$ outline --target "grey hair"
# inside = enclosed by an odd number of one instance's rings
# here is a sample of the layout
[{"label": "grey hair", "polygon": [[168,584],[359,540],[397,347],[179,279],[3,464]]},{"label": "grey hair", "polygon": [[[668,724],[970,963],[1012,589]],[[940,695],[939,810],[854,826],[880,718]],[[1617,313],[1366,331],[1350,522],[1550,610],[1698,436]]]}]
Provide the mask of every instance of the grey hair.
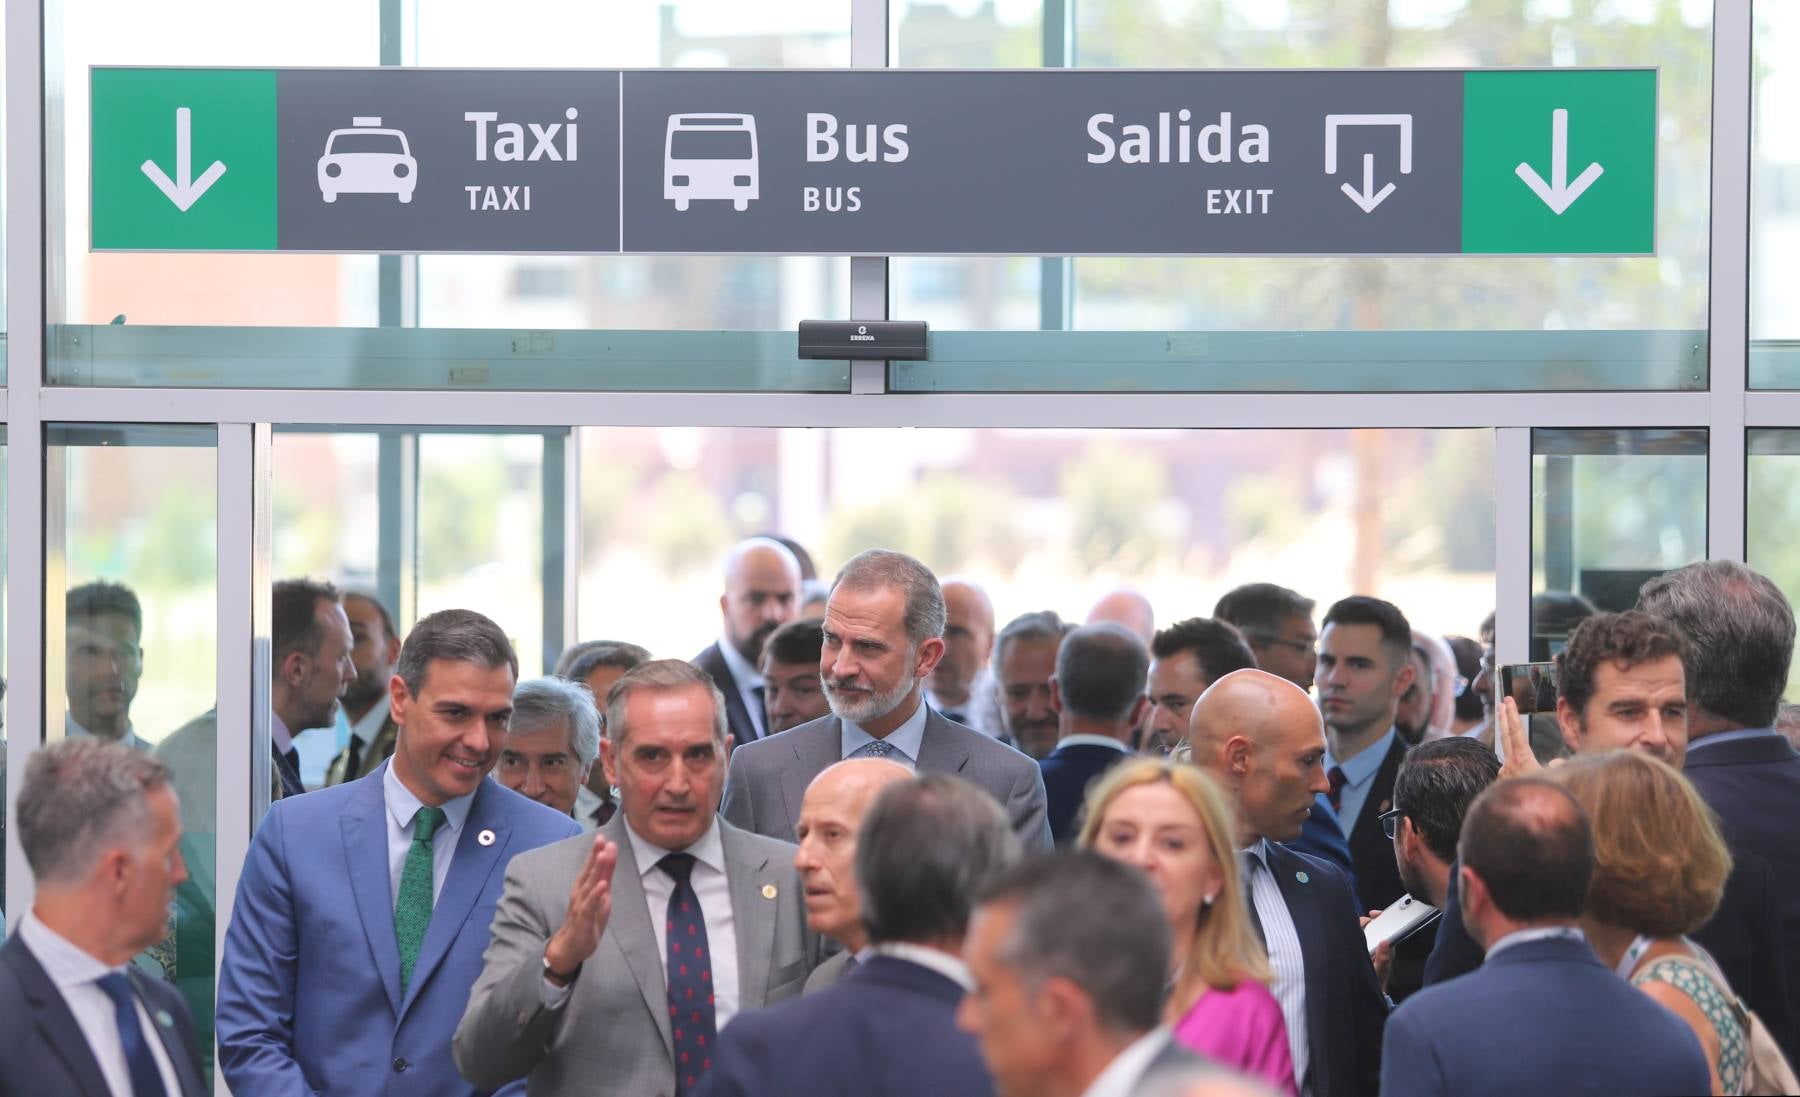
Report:
[{"label": "grey hair", "polygon": [[518,675],[518,661],[510,640],[497,624],[482,614],[465,609],[449,609],[432,614],[417,623],[404,642],[395,672],[403,681],[409,694],[416,697],[422,689],[429,664],[436,660],[471,663],[490,670],[507,666],[516,682]]},{"label": "grey hair", "polygon": [[983,907],[1011,907],[1014,915],[1010,936],[1000,950],[999,961],[1034,989],[1053,977],[1070,980],[1090,998],[1098,1022],[1112,1033],[1142,1035],[1160,1024],[1170,962],[1170,931],[1159,894],[1147,876],[1135,868],[1087,849],[1029,858],[1002,875],[983,899]]},{"label": "grey hair", "polygon": [[1795,617],[1787,599],[1771,580],[1736,561],[1716,560],[1689,565],[1648,581],[1640,591],[1638,609],[1676,625],[1689,640],[1686,668],[1688,699],[1699,709],[1745,728],[1772,726],[1785,688],[1795,643]]},{"label": "grey hair", "polygon": [[585,681],[599,667],[612,667],[628,671],[651,660],[650,651],[638,645],[621,641],[596,640],[579,643],[565,650],[557,661],[553,674],[558,677],[578,682]]},{"label": "grey hair", "polygon": [[19,840],[34,876],[40,881],[73,883],[85,876],[108,848],[137,841],[147,830],[150,820],[146,794],[171,784],[171,769],[152,755],[123,745],[85,737],[65,739],[33,752],[16,806]]},{"label": "grey hair", "polygon": [[1028,641],[1060,641],[1073,629],[1053,611],[1046,610],[1025,613],[1011,620],[996,637],[994,649],[994,660],[997,665],[1003,657],[1006,647],[1013,642]]},{"label": "grey hair", "polygon": [[935,575],[917,559],[903,553],[880,549],[871,549],[858,554],[843,566],[832,583],[831,590],[833,594],[840,588],[865,591],[892,587],[901,590],[905,603],[905,629],[910,642],[915,645],[944,635],[947,613],[941,587]]},{"label": "grey hair", "polygon": [[528,733],[560,725],[566,728],[570,746],[581,769],[592,766],[599,753],[599,714],[592,694],[586,686],[553,676],[525,680],[515,687],[509,731],[519,733]]},{"label": "grey hair", "polygon": [[883,788],[864,815],[856,838],[855,875],[863,923],[872,942],[928,943],[963,937],[976,899],[994,878],[1022,856],[1021,845],[999,805],[990,795],[965,780],[946,774],[927,774]]},{"label": "grey hair", "polygon": [[630,670],[611,687],[605,700],[603,716],[603,733],[615,749],[622,745],[628,733],[626,713],[631,694],[640,689],[654,692],[703,687],[708,693],[713,709],[713,738],[723,749],[727,734],[727,718],[723,696],[711,677],[705,672],[682,660],[663,659],[650,661]]}]

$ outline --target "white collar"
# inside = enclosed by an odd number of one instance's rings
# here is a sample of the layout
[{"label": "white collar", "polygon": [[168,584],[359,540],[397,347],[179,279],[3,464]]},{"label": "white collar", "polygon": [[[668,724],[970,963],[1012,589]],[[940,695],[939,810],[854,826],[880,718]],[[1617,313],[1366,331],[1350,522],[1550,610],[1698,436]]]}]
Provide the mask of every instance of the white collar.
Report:
[{"label": "white collar", "polygon": [[641,880],[655,870],[662,858],[674,852],[684,852],[693,856],[695,860],[722,874],[726,874],[725,860],[719,824],[716,815],[707,830],[698,840],[682,851],[668,850],[650,843],[636,832],[627,818],[625,828]]},{"label": "white collar", "polygon": [[[403,830],[412,823],[417,813],[424,805],[401,781],[394,772],[392,760],[383,763],[383,789],[386,808],[398,827]],[[453,833],[459,832],[467,819],[475,793],[473,792],[446,802],[441,806],[446,816],[446,824]]]},{"label": "white collar", "polygon": [[721,635],[717,643],[718,648],[734,680],[740,689],[752,689],[766,684],[765,680],[758,670],[744,657],[727,637]]},{"label": "white collar", "polygon": [[1121,741],[1111,736],[1085,733],[1074,733],[1061,738],[1056,745],[1056,750],[1066,746],[1088,746],[1109,747],[1124,753],[1130,753],[1129,747]]},{"label": "white collar", "polygon": [[1164,1048],[1169,1039],[1168,1031],[1160,1027],[1151,1030],[1123,1049],[1101,1073],[1092,1081],[1084,1092],[1082,1097],[1128,1097],[1135,1092],[1150,1064]]},{"label": "white collar", "polygon": [[28,910],[18,926],[18,933],[46,973],[59,990],[92,983],[106,975],[122,969],[111,968],[43,923],[32,910]]},{"label": "white collar", "polygon": [[[973,993],[976,988],[969,968],[963,960],[937,949],[908,942],[887,942],[872,945],[864,951],[870,954],[890,957],[919,965],[947,978],[962,988],[965,993]],[[857,961],[862,962],[868,958],[859,952]]]},{"label": "white collar", "polygon": [[352,737],[365,745],[372,743],[378,731],[388,718],[391,706],[391,694],[384,691],[380,698],[361,719],[350,724],[349,730]]},{"label": "white collar", "polygon": [[292,735],[284,720],[276,713],[271,712],[271,742],[277,752],[285,755],[293,746]]}]

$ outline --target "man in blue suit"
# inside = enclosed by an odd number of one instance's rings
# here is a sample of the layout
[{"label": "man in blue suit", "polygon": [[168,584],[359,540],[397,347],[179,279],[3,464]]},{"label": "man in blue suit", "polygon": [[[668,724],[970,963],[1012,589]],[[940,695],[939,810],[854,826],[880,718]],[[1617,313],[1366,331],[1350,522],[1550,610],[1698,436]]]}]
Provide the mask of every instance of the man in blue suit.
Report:
[{"label": "man in blue suit", "polygon": [[904,1097],[925,1092],[940,1097],[991,1097],[995,1090],[974,1040],[955,1026],[957,1005],[973,984],[960,954],[970,913],[982,889],[1020,856],[1020,845],[999,805],[978,788],[952,775],[927,774],[885,788],[870,807],[858,835],[854,868],[870,943],[869,958],[854,967],[844,981],[818,992],[742,1016],[720,1032],[713,1068],[699,1091],[700,1097],[756,1097],[763,1094],[807,1094],[813,1097]]},{"label": "man in blue suit", "polygon": [[1627,1097],[1710,1092],[1710,1069],[1692,1028],[1600,963],[1578,929],[1594,864],[1593,836],[1583,810],[1565,790],[1543,778],[1514,778],[1491,786],[1471,804],[1459,842],[1463,918],[1470,932],[1486,949],[1486,963],[1475,972],[1423,990],[1399,1007],[1387,1025],[1381,1080],[1382,1097],[1508,1097],[1536,1093]]},{"label": "man in blue suit", "polygon": [[225,942],[216,1018],[221,1069],[234,1092],[259,1096],[376,1093],[452,1097],[477,1094],[453,1067],[449,1044],[481,964],[509,858],[580,832],[573,820],[485,779],[501,747],[510,715],[518,662],[503,631],[480,613],[450,609],[421,620],[406,642],[389,689],[398,745],[391,760],[367,778],[276,803],[252,840]]},{"label": "man in blue suit", "polygon": [[1051,680],[1051,704],[1059,719],[1059,738],[1056,748],[1039,761],[1047,795],[1047,814],[1054,843],[1061,849],[1074,843],[1088,786],[1110,767],[1130,755],[1130,743],[1139,733],[1149,703],[1145,693],[1150,656],[1141,639],[1118,624],[1100,623],[1071,630],[1058,650],[1055,673]]}]

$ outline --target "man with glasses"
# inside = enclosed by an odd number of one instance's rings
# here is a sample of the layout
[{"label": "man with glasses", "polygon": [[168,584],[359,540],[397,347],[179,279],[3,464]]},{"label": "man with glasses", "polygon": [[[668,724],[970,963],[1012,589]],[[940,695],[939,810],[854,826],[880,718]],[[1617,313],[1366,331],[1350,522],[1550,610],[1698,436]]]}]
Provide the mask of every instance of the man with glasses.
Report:
[{"label": "man with glasses", "polygon": [[66,636],[65,679],[68,706],[65,712],[65,737],[72,738],[92,737],[148,750],[148,744],[133,731],[129,710],[136,694],[143,667],[141,604],[132,589],[120,583],[97,580],[68,590],[65,605]]},{"label": "man with glasses", "polygon": [[1225,594],[1214,608],[1213,616],[1236,626],[1243,634],[1256,658],[1258,667],[1292,682],[1304,690],[1311,690],[1315,672],[1317,635],[1312,619],[1315,602],[1291,590],[1271,583],[1253,583],[1241,586]]}]

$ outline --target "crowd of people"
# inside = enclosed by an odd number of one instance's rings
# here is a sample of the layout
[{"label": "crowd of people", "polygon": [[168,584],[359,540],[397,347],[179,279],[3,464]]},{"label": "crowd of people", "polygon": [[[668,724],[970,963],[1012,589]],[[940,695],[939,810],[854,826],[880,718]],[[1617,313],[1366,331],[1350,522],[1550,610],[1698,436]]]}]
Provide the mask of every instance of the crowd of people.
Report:
[{"label": "crowd of people", "polygon": [[[425,616],[403,639],[379,598],[310,579],[274,584],[269,812],[257,828],[234,896],[221,905],[189,866],[211,861],[219,715],[208,712],[152,746],[131,727],[142,612],[126,587],[95,583],[69,593],[68,718],[60,738],[34,753],[13,813],[36,899],[0,952],[0,1014],[47,1036],[0,1050],[0,1094],[198,1095],[213,1064],[236,1094],[949,1095],[1027,1097],[1795,1093],[1800,1030],[1800,754],[1779,729],[1796,621],[1780,590],[1741,563],[1696,563],[1648,582],[1632,612],[1603,613],[1567,595],[1539,607],[1566,631],[1543,697],[1498,696],[1491,616],[1472,638],[1427,636],[1392,602],[1356,594],[1326,606],[1275,584],[1251,584],[1159,629],[1156,607],[1130,589],[1108,594],[1077,625],[1046,609],[998,625],[990,596],[970,577],[939,577],[906,554],[871,549],[819,584],[800,545],[759,536],[726,557],[718,638],[692,659],[661,658],[625,640],[593,640],[565,650],[551,675],[524,680],[504,629],[479,613],[451,609]],[[204,961],[205,979],[147,975],[144,954]],[[212,998],[214,908],[227,920]],[[336,748],[329,762],[302,758],[300,741]]]}]

